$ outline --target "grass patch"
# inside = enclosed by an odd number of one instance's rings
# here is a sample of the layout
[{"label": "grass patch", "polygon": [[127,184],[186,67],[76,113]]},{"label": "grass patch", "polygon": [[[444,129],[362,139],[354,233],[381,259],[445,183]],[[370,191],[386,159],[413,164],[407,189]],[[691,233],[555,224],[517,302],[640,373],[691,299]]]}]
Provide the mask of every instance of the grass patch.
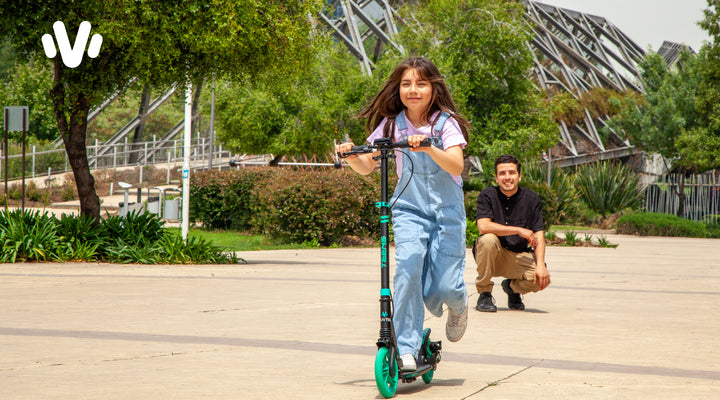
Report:
[{"label": "grass patch", "polygon": [[[199,229],[190,229],[189,233],[189,237],[196,237],[201,238],[227,251],[244,251],[267,250],[295,249],[300,248],[308,248],[317,247],[311,243],[295,244],[277,245],[267,243],[263,236],[259,235],[250,235],[229,231],[207,231]],[[180,228],[166,228],[166,229],[180,232]]]},{"label": "grass patch", "polygon": [[577,231],[590,230],[595,228],[579,225],[578,226],[574,225],[552,225],[552,231]]}]

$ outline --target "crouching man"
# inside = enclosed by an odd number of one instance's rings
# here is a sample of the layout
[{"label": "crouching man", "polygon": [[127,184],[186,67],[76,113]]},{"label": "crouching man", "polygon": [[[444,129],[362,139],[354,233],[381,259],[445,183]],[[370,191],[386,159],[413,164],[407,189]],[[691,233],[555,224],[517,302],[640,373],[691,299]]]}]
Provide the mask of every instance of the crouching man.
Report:
[{"label": "crouching man", "polygon": [[503,291],[508,295],[508,309],[513,310],[525,310],[521,295],[545,289],[551,282],[545,259],[545,245],[543,227],[542,206],[539,196],[531,190],[518,186],[521,179],[521,162],[513,155],[502,155],[495,162],[495,178],[497,185],[486,188],[479,195],[477,201],[477,222],[481,236],[476,240],[473,250],[477,268],[476,288],[479,294],[476,310],[484,312],[497,312],[492,293],[493,286],[492,277],[504,277],[502,284]]}]

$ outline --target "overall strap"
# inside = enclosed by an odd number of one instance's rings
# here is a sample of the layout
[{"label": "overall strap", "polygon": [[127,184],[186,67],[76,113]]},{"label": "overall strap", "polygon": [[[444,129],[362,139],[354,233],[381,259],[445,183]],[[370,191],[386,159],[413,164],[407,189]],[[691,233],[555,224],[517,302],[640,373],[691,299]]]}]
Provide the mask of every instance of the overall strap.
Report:
[{"label": "overall strap", "polygon": [[450,117],[449,113],[443,111],[436,122],[433,129],[436,134],[441,134],[445,123]]},{"label": "overall strap", "polygon": [[395,118],[396,125],[399,132],[407,131],[407,124],[406,122],[404,110],[402,110]]}]

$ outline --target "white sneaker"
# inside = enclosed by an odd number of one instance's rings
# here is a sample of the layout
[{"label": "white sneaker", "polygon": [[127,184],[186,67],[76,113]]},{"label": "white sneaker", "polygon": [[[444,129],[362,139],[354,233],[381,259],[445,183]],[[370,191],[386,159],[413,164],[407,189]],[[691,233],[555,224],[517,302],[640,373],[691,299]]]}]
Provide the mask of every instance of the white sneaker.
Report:
[{"label": "white sneaker", "polygon": [[414,356],[410,353],[406,353],[406,354],[401,355],[401,371],[413,371],[417,369],[416,361]]},{"label": "white sneaker", "polygon": [[467,298],[466,300],[465,309],[461,314],[457,314],[448,307],[448,316],[446,324],[446,336],[448,340],[452,342],[456,342],[460,340],[463,336],[466,330],[467,326],[468,313]]}]

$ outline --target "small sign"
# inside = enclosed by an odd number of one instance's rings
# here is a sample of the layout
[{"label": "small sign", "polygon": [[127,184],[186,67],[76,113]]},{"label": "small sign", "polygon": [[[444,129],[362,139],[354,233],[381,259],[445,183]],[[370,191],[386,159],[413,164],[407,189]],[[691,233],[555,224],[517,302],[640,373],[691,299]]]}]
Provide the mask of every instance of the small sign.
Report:
[{"label": "small sign", "polygon": [[183,170],[182,173],[182,178],[185,179],[189,179],[189,170]]},{"label": "small sign", "polygon": [[4,109],[4,130],[10,132],[14,132],[23,131],[23,112],[24,110],[24,122],[25,132],[29,129],[29,106],[6,106]]}]

